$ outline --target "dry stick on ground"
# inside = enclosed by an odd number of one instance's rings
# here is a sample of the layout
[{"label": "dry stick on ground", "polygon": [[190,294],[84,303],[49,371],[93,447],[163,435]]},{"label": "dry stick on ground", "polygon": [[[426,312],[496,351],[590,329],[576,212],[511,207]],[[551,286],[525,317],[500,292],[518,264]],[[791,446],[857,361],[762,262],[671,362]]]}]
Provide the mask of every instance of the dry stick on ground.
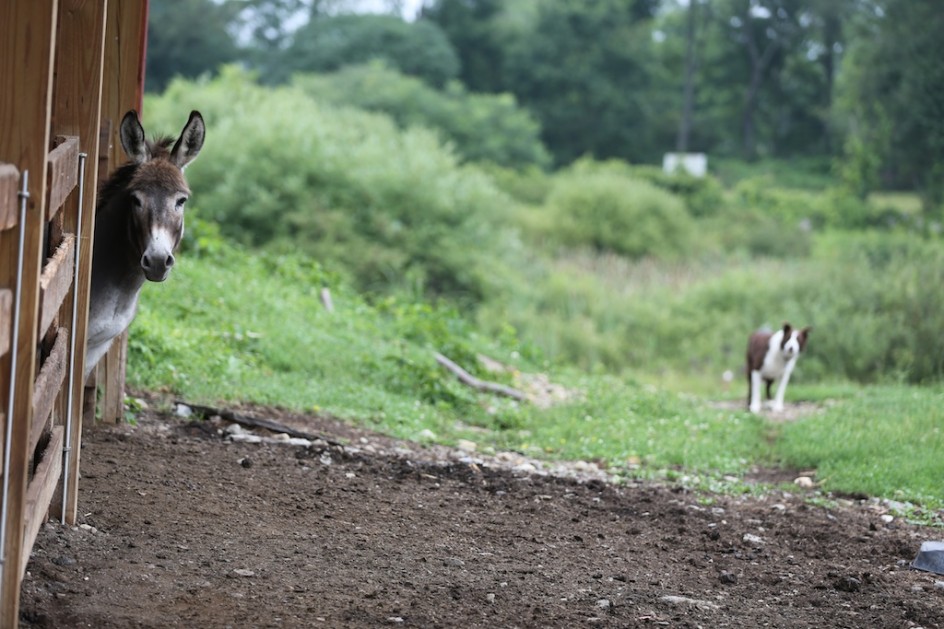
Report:
[{"label": "dry stick on ground", "polygon": [[477,390],[489,392],[513,398],[520,401],[526,401],[527,397],[525,393],[519,390],[497,383],[481,380],[473,376],[451,360],[440,353],[436,353],[435,358],[437,362],[455,375],[464,384]]},{"label": "dry stick on ground", "polygon": [[300,431],[268,419],[254,417],[224,409],[200,405],[179,400],[175,403],[187,406],[205,417],[216,415],[225,420],[253,428],[262,428],[279,433],[283,433],[291,437],[306,439],[311,441],[320,440],[332,446],[345,446],[341,442],[321,436]]}]

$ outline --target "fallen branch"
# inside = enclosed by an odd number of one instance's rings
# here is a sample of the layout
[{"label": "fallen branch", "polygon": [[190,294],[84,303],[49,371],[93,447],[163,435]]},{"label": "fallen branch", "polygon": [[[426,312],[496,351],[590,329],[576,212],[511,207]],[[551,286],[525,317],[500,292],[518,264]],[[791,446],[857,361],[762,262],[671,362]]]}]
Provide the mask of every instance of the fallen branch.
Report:
[{"label": "fallen branch", "polygon": [[312,441],[319,440],[333,446],[344,446],[345,444],[322,436],[300,431],[270,419],[258,418],[224,409],[200,405],[178,400],[176,403],[189,407],[197,413],[206,417],[217,416],[228,421],[252,428],[262,428],[273,432],[286,434],[290,437],[305,439]]},{"label": "fallen branch", "polygon": [[464,384],[480,391],[485,391],[512,398],[521,401],[526,401],[527,397],[525,393],[521,391],[505,385],[498,383],[481,380],[473,376],[451,360],[440,353],[436,353],[435,358],[437,362],[455,375]]}]

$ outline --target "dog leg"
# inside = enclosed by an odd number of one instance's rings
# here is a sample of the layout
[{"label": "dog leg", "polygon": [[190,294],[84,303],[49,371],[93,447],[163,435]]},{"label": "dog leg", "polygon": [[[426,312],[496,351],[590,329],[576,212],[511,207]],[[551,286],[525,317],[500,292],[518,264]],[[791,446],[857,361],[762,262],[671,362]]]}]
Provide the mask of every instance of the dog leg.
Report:
[{"label": "dog leg", "polygon": [[750,375],[750,397],[749,410],[753,413],[759,413],[761,409],[761,394],[762,378],[759,370],[751,370]]},{"label": "dog leg", "polygon": [[792,372],[796,363],[796,357],[795,357],[788,361],[784,369],[784,372],[778,384],[777,390],[772,408],[775,412],[781,412],[784,408],[784,402],[785,392]]}]

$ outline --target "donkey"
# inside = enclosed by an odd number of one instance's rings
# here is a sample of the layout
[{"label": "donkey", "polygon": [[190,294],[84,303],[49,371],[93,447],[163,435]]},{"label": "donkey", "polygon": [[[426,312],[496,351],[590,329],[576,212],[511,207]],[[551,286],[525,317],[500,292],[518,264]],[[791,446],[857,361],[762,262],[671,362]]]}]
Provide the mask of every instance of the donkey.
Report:
[{"label": "donkey", "polygon": [[174,139],[166,137],[148,141],[136,112],[132,110],[125,115],[120,126],[121,145],[131,161],[120,167],[101,185],[96,209],[86,357],[84,377],[88,376],[116,337],[126,330],[134,318],[140,291],[145,281],[162,282],[167,278],[175,262],[174,254],[184,233],[184,205],[191,193],[182,171],[200,153],[205,137],[205,124],[200,113],[193,110],[177,141],[169,148]]},{"label": "donkey", "polygon": [[806,327],[799,330],[793,329],[789,323],[784,323],[783,328],[774,333],[767,331],[758,331],[750,336],[747,351],[747,377],[749,385],[748,406],[751,413],[758,413],[761,409],[761,386],[762,380],[766,385],[766,397],[769,402],[771,398],[771,387],[774,381],[779,381],[775,397],[771,405],[772,411],[779,412],[783,410],[785,391],[800,353],[804,350],[811,327]]}]

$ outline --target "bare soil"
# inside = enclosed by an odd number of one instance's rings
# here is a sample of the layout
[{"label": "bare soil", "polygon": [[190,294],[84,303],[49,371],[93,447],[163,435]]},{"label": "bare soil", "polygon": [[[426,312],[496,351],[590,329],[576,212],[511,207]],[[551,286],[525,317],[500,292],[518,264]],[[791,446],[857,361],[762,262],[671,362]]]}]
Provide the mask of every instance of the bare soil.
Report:
[{"label": "bare soil", "polygon": [[300,416],[269,408],[241,409],[327,438],[307,445],[249,436],[219,420],[196,422],[152,409],[140,416],[137,426],[88,426],[84,432],[79,527],[46,524],[37,541],[21,593],[21,627],[135,627],[737,627],[944,627],[944,578],[908,568],[922,541],[943,538],[944,532],[903,522],[874,500],[846,500],[833,509],[814,505],[802,489],[756,497],[710,496],[663,483],[610,483],[606,471],[586,463],[555,467],[508,452],[493,456],[397,441],[324,418]]}]

